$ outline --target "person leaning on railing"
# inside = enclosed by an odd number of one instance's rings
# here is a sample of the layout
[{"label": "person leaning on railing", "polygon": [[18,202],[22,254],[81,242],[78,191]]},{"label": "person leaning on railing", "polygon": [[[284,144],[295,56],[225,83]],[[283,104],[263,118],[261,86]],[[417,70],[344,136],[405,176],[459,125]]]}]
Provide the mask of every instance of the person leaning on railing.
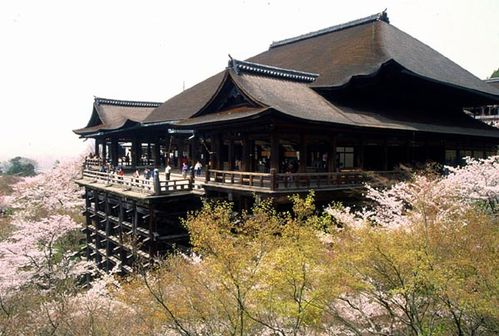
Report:
[{"label": "person leaning on railing", "polygon": [[172,169],[170,165],[169,166],[169,162],[165,168],[165,172],[166,180],[170,180],[171,169]]}]

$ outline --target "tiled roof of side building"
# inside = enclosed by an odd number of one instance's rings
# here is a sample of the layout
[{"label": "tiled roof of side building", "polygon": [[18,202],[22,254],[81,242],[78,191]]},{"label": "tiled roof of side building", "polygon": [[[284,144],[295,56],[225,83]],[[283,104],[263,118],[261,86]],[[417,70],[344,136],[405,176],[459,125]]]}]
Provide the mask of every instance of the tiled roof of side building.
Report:
[{"label": "tiled roof of side building", "polygon": [[494,86],[495,88],[499,89],[499,77],[495,77],[491,78],[484,81],[490,85]]},{"label": "tiled roof of side building", "polygon": [[140,123],[156,108],[162,103],[109,99],[96,97],[94,100],[94,104],[91,117],[85,128],[74,130],[75,134],[83,135],[100,131],[116,130],[132,123]]}]

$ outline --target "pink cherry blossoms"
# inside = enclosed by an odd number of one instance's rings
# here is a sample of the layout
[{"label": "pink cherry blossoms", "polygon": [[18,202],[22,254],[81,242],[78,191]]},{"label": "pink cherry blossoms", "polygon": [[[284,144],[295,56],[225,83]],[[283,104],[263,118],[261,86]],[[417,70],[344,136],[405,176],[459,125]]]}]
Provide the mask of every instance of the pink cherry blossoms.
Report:
[{"label": "pink cherry blossoms", "polygon": [[15,200],[12,206],[31,213],[39,208],[43,208],[50,212],[73,211],[78,210],[83,204],[80,194],[79,187],[74,183],[74,179],[81,175],[81,160],[79,160],[61,162],[49,171],[35,176],[26,178],[14,186],[14,194]]},{"label": "pink cherry blossoms", "polygon": [[459,215],[469,206],[477,202],[482,202],[493,211],[499,200],[499,155],[483,159],[466,158],[466,165],[461,167],[445,167],[449,173],[442,177],[430,177],[423,175],[415,175],[410,181],[398,183],[387,189],[376,189],[367,185],[366,198],[373,202],[372,207],[360,211],[352,212],[350,208],[330,207],[325,210],[330,214],[340,223],[347,226],[357,227],[367,224],[374,224],[383,228],[402,228],[415,219],[419,219],[433,211],[438,219],[443,219]]},{"label": "pink cherry blossoms", "polygon": [[77,276],[88,271],[88,265],[74,257],[75,251],[66,251],[59,241],[70,233],[78,230],[80,226],[73,218],[80,209],[82,202],[73,180],[79,173],[80,161],[69,161],[58,165],[48,172],[33,177],[27,178],[15,185],[12,200],[8,199],[9,205],[15,209],[11,223],[14,229],[13,233],[0,243],[0,299],[4,299],[13,295],[20,289],[26,286],[35,286],[43,290],[50,290],[58,281]]}]

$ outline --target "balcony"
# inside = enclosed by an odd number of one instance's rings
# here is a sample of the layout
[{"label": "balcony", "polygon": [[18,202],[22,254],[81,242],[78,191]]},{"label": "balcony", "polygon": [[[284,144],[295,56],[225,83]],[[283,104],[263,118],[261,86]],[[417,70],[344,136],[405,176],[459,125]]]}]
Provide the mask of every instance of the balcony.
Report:
[{"label": "balcony", "polygon": [[216,170],[210,170],[206,172],[205,181],[205,187],[211,187],[219,189],[225,189],[254,192],[275,194],[279,193],[302,192],[306,192],[310,190],[320,190],[324,191],[350,189],[363,187],[365,183],[376,183],[382,180],[400,180],[403,174],[399,171],[356,171],[334,172],[310,173],[276,173],[272,168],[270,173],[260,173],[236,171]]}]

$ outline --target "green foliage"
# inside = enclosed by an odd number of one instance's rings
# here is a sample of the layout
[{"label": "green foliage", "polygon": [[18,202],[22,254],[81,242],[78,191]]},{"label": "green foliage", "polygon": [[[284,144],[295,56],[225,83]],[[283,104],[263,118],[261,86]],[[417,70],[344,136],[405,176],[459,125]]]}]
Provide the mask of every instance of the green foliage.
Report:
[{"label": "green foliage", "polygon": [[494,71],[490,77],[491,78],[499,77],[499,67],[498,69]]},{"label": "green foliage", "polygon": [[[166,328],[176,330],[179,334],[252,335],[267,333],[279,335],[331,334],[393,334],[404,335],[493,334],[497,331],[498,311],[498,238],[497,220],[489,213],[473,208],[456,218],[447,218],[438,211],[428,211],[425,217],[415,216],[407,226],[396,229],[384,229],[367,224],[357,227],[342,227],[329,216],[318,214],[313,198],[312,193],[304,198],[292,196],[292,212],[278,213],[269,201],[257,202],[251,213],[235,214],[228,203],[206,203],[198,213],[190,215],[185,222],[196,255],[188,257],[180,254],[168,257],[154,272],[129,282],[119,297],[127,304],[134,307],[152,331]],[[345,209],[339,202],[333,205],[339,210]]]},{"label": "green foliage", "polygon": [[35,169],[36,167],[36,162],[30,159],[21,157],[18,156],[9,160],[5,173],[6,175],[27,176],[32,176],[36,175]]}]

